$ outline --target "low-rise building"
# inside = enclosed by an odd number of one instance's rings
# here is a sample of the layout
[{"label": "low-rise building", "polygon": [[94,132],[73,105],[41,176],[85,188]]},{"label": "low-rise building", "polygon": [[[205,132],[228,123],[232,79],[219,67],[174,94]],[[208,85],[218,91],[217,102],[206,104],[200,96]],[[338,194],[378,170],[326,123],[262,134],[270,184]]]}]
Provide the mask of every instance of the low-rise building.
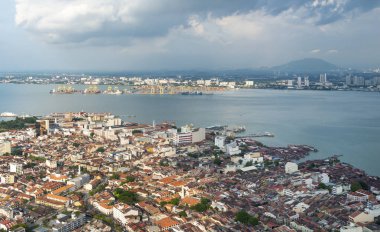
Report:
[{"label": "low-rise building", "polygon": [[80,227],[85,224],[85,216],[84,214],[80,214],[76,215],[75,213],[72,213],[71,216],[63,214],[59,214],[55,220],[51,222],[52,226],[52,231],[55,232],[69,232],[74,230]]}]

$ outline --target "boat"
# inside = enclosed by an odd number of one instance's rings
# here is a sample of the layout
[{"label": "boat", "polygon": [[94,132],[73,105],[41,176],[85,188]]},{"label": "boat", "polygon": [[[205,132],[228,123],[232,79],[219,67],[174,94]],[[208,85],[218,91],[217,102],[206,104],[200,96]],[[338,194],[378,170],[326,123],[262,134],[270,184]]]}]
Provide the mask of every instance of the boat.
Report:
[{"label": "boat", "polygon": [[112,88],[110,85],[103,93],[105,94],[118,95],[122,94],[124,92],[120,91],[117,87]]},{"label": "boat", "polygon": [[76,91],[72,86],[68,85],[60,85],[62,86],[58,86],[57,89],[54,89],[50,90],[50,94],[72,94],[76,92]]},{"label": "boat", "polygon": [[82,93],[85,94],[100,94],[101,92],[98,87],[99,86],[93,85],[91,86],[90,86],[83,91]]},{"label": "boat", "polygon": [[17,117],[17,114],[9,112],[4,112],[0,114],[0,117]]}]

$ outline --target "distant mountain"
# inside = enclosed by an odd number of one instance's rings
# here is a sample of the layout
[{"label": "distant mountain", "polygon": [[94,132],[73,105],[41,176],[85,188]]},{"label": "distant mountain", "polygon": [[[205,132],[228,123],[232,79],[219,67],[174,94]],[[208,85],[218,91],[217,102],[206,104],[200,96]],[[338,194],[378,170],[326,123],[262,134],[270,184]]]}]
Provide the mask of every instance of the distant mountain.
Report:
[{"label": "distant mountain", "polygon": [[306,58],[304,59],[292,61],[283,65],[277,66],[272,67],[271,70],[275,71],[290,72],[303,72],[307,73],[316,72],[322,72],[335,71],[340,68],[333,64],[321,59],[311,58]]}]

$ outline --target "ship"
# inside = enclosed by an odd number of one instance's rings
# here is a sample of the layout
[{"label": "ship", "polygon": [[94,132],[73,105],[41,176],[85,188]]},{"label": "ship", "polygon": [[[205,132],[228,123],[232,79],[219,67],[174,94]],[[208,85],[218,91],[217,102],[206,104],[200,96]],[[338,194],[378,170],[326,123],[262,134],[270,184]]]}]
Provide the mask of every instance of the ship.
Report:
[{"label": "ship", "polygon": [[110,86],[102,93],[106,94],[119,95],[123,93],[122,91],[121,91],[116,87],[113,88]]},{"label": "ship", "polygon": [[61,85],[56,88],[58,89],[52,89],[50,92],[50,94],[71,94],[76,92],[76,91],[72,86],[68,85]]},{"label": "ship", "polygon": [[100,94],[101,92],[98,87],[97,85],[91,85],[82,92],[84,94]]}]

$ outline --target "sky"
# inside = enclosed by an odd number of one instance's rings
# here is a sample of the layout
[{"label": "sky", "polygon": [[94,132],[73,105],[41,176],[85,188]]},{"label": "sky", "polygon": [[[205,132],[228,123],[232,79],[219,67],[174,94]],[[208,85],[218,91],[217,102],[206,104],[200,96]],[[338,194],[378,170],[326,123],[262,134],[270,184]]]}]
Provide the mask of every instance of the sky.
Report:
[{"label": "sky", "polygon": [[0,0],[0,71],[75,70],[103,71],[194,70],[217,70],[268,67],[282,64],[294,60],[306,58],[320,58],[342,67],[365,68],[380,67],[380,0],[213,0],[45,0]]}]

